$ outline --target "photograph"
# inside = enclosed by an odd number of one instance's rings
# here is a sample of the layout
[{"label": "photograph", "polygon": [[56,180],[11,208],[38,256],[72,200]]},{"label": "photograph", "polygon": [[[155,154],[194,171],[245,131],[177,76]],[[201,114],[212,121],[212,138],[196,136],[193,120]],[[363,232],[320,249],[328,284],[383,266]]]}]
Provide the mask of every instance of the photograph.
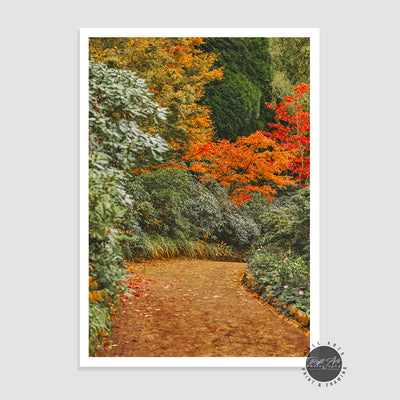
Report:
[{"label": "photograph", "polygon": [[256,396],[267,400],[379,398],[385,393],[397,393],[398,330],[395,316],[400,268],[396,266],[400,216],[396,206],[399,136],[394,119],[399,113],[398,12],[396,2],[249,1],[236,3],[231,1],[110,1],[28,2],[6,2],[2,24],[2,173],[2,370],[1,398],[8,400],[121,399],[131,397],[149,400],[242,400]]},{"label": "photograph", "polygon": [[81,31],[81,200],[85,212],[81,213],[81,233],[86,237],[81,246],[81,361],[82,365],[111,366],[135,365],[252,366],[301,366],[310,351],[310,333],[318,340],[318,216],[310,210],[318,207],[318,173],[318,148],[310,146],[318,142],[316,90],[318,86],[318,74],[310,75],[310,65],[318,66],[318,48],[311,43],[318,39],[318,30],[245,30],[206,31],[138,32],[88,29]]}]

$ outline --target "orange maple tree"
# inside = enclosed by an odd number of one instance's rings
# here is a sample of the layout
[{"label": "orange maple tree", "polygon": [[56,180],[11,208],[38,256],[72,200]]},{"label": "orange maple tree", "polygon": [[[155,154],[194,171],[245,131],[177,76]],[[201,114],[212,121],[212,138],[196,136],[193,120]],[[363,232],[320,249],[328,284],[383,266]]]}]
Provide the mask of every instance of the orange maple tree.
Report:
[{"label": "orange maple tree", "polygon": [[251,135],[239,137],[233,143],[224,139],[216,142],[198,143],[193,145],[189,153],[182,158],[191,161],[186,169],[202,173],[200,179],[205,183],[214,179],[227,188],[230,195],[239,205],[246,201],[252,200],[251,193],[258,192],[265,194],[269,201],[273,200],[272,196],[277,192],[273,186],[280,188],[296,183],[291,177],[284,174],[293,161],[293,153],[277,145],[275,141],[267,136],[264,132],[258,131]]}]

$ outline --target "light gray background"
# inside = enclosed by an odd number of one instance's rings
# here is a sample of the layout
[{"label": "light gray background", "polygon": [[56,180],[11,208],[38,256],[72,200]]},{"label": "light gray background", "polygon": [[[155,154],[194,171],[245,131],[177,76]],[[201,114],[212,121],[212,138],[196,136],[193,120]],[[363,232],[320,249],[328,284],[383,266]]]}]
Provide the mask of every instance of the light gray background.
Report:
[{"label": "light gray background", "polygon": [[[177,1],[79,1],[59,2],[39,0],[7,3],[1,11],[1,120],[1,328],[1,391],[6,399],[137,398],[161,399],[274,398],[348,398],[354,396],[373,399],[388,391],[397,391],[398,331],[395,326],[398,315],[399,258],[398,253],[399,199],[395,190],[398,183],[398,128],[399,59],[398,10],[394,1],[269,1],[221,2],[205,0],[199,2]],[[305,382],[299,369],[78,369],[78,31],[79,27],[321,27],[321,338],[334,340],[345,349],[344,361],[348,368],[348,376],[335,388],[319,389]]]}]

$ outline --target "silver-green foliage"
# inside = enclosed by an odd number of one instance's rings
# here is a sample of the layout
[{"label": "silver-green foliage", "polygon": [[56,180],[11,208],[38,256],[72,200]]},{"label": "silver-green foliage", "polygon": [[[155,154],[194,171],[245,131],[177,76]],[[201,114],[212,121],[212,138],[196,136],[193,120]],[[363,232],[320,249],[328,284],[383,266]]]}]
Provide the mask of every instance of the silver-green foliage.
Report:
[{"label": "silver-green foliage", "polygon": [[[176,169],[158,169],[149,173],[136,176],[132,181],[130,188],[134,198],[134,203],[126,226],[133,232],[137,231],[137,221],[144,235],[158,235],[179,240],[194,239],[205,240],[211,243],[224,243],[239,249],[249,248],[259,237],[259,230],[252,218],[243,213],[239,207],[230,200],[227,190],[216,184],[206,186],[197,181],[190,173]],[[137,243],[137,252],[145,244]]]},{"label": "silver-green foliage", "polygon": [[141,79],[133,72],[109,68],[101,63],[90,63],[89,70],[89,128],[90,150],[102,152],[108,160],[111,166],[129,172],[135,167],[140,167],[147,163],[161,160],[161,154],[167,150],[167,144],[161,137],[150,133],[151,127],[166,119],[167,110],[159,107],[157,103],[151,99],[152,94],[148,88],[145,80]]},{"label": "silver-green foliage", "polygon": [[[158,107],[158,104],[151,99],[151,94],[144,80],[137,78],[136,73],[108,68],[103,64],[90,63],[89,70],[89,242],[89,274],[94,277],[101,290],[108,294],[111,302],[115,304],[119,295],[124,289],[121,281],[125,275],[120,242],[127,238],[121,227],[132,205],[132,195],[125,190],[126,184],[131,178],[133,170],[161,160],[161,155],[167,148],[165,141],[160,137],[149,132],[153,124],[162,122],[165,118],[166,110]],[[90,344],[97,343],[96,335],[103,335],[103,323],[99,325],[99,321],[107,322],[105,316],[109,314],[108,303],[104,298],[101,303],[90,307],[89,324]],[[94,355],[96,349],[92,347],[88,350]]]},{"label": "silver-green foliage", "polygon": [[281,249],[283,253],[290,251],[302,256],[309,261],[310,253],[310,189],[307,187],[298,190],[295,194],[288,198],[282,198],[282,201],[278,202],[270,207],[260,218],[262,231],[264,235],[260,245],[270,247],[277,247]]}]

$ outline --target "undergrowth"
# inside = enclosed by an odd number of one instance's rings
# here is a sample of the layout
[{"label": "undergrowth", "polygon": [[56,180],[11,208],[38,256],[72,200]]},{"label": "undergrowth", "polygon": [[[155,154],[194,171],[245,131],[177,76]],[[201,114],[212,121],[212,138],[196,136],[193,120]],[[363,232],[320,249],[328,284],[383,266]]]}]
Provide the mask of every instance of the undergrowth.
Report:
[{"label": "undergrowth", "polygon": [[127,260],[132,261],[137,261],[141,259],[156,259],[185,257],[191,259],[197,259],[218,260],[225,259],[229,260],[238,257],[232,248],[223,242],[219,243],[210,243],[196,239],[188,240],[171,238],[157,235],[158,236],[149,236],[144,238],[144,243],[139,249],[135,248],[132,252],[127,242],[123,249],[123,253]]},{"label": "undergrowth", "polygon": [[299,309],[307,313],[310,313],[310,272],[309,263],[301,257],[284,258],[280,255],[272,255],[267,251],[260,249],[251,261],[249,265],[251,274],[262,288],[268,288],[267,294],[272,294],[286,304],[294,304]]}]

